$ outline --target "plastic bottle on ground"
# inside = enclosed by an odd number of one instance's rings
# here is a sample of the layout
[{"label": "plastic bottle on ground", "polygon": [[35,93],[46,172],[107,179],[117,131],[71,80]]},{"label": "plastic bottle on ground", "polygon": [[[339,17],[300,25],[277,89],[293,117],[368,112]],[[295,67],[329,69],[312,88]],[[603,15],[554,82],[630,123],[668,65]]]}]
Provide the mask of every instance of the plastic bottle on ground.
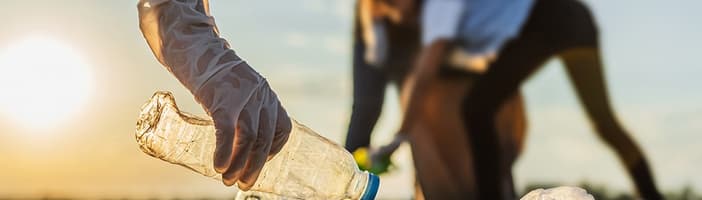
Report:
[{"label": "plastic bottle on ground", "polygon": [[576,187],[566,186],[557,187],[548,189],[537,189],[530,192],[521,198],[519,200],[595,200],[593,196],[584,189]]}]

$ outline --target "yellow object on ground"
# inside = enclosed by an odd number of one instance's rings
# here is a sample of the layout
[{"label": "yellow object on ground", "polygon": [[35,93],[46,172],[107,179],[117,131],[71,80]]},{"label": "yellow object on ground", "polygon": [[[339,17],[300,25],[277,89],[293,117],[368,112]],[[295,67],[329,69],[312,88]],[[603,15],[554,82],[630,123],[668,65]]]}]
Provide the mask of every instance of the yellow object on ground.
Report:
[{"label": "yellow object on ground", "polygon": [[390,156],[384,156],[373,159],[373,156],[370,151],[366,148],[360,148],[353,152],[353,156],[356,162],[361,170],[365,170],[374,174],[379,175],[388,172],[390,168],[395,168],[391,161]]}]

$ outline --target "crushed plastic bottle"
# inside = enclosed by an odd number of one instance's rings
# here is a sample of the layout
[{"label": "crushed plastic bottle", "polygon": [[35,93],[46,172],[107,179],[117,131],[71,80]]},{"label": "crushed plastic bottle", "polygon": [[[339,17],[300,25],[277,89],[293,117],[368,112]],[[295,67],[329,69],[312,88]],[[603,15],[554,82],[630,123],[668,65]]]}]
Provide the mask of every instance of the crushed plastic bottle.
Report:
[{"label": "crushed plastic bottle", "polygon": [[564,186],[554,188],[546,189],[537,189],[530,192],[519,200],[595,200],[593,196],[584,189],[576,187]]},{"label": "crushed plastic bottle", "polygon": [[[251,199],[323,199],[327,200],[338,199],[356,199],[365,200],[374,199],[379,187],[379,178],[371,173],[359,171],[352,155],[339,145],[319,135],[309,128],[292,119],[293,126],[288,140],[279,153],[266,162],[255,184],[248,193],[253,194],[260,193],[268,196],[257,196]],[[210,118],[197,116],[182,112],[178,109],[174,99],[170,92],[159,91],[155,93],[147,103],[143,105],[136,125],[136,139],[142,151],[149,155],[170,163],[181,165],[205,176],[221,180],[221,176],[214,171],[213,158],[216,139],[213,123]],[[244,198],[248,196],[239,194]]]}]

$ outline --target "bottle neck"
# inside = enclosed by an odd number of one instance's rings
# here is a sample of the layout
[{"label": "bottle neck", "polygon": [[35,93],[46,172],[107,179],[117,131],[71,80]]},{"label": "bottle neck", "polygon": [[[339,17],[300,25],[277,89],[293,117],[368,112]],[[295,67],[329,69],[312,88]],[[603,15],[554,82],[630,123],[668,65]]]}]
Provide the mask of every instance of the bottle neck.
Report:
[{"label": "bottle neck", "polygon": [[361,200],[374,200],[378,191],[380,186],[380,182],[379,177],[371,173],[368,173],[367,183],[363,194],[360,199]]},{"label": "bottle neck", "polygon": [[379,179],[376,175],[366,172],[357,171],[349,183],[347,190],[347,195],[353,199],[366,200],[371,200],[375,199],[376,194],[379,187]]}]

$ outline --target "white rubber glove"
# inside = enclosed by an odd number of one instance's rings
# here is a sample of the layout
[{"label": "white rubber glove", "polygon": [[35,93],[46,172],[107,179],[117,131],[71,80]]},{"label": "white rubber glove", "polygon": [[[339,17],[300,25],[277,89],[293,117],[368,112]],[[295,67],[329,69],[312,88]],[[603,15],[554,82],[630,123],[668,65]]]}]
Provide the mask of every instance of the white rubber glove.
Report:
[{"label": "white rubber glove", "polygon": [[291,127],[291,123],[289,117],[265,79],[234,53],[225,39],[220,38],[214,20],[210,15],[207,0],[140,0],[138,5],[140,28],[155,56],[182,84],[186,86],[215,122],[217,142],[214,158],[215,171],[222,174],[224,184],[230,186],[236,183],[242,190],[248,190],[255,182],[266,160],[280,150],[287,140]]}]

